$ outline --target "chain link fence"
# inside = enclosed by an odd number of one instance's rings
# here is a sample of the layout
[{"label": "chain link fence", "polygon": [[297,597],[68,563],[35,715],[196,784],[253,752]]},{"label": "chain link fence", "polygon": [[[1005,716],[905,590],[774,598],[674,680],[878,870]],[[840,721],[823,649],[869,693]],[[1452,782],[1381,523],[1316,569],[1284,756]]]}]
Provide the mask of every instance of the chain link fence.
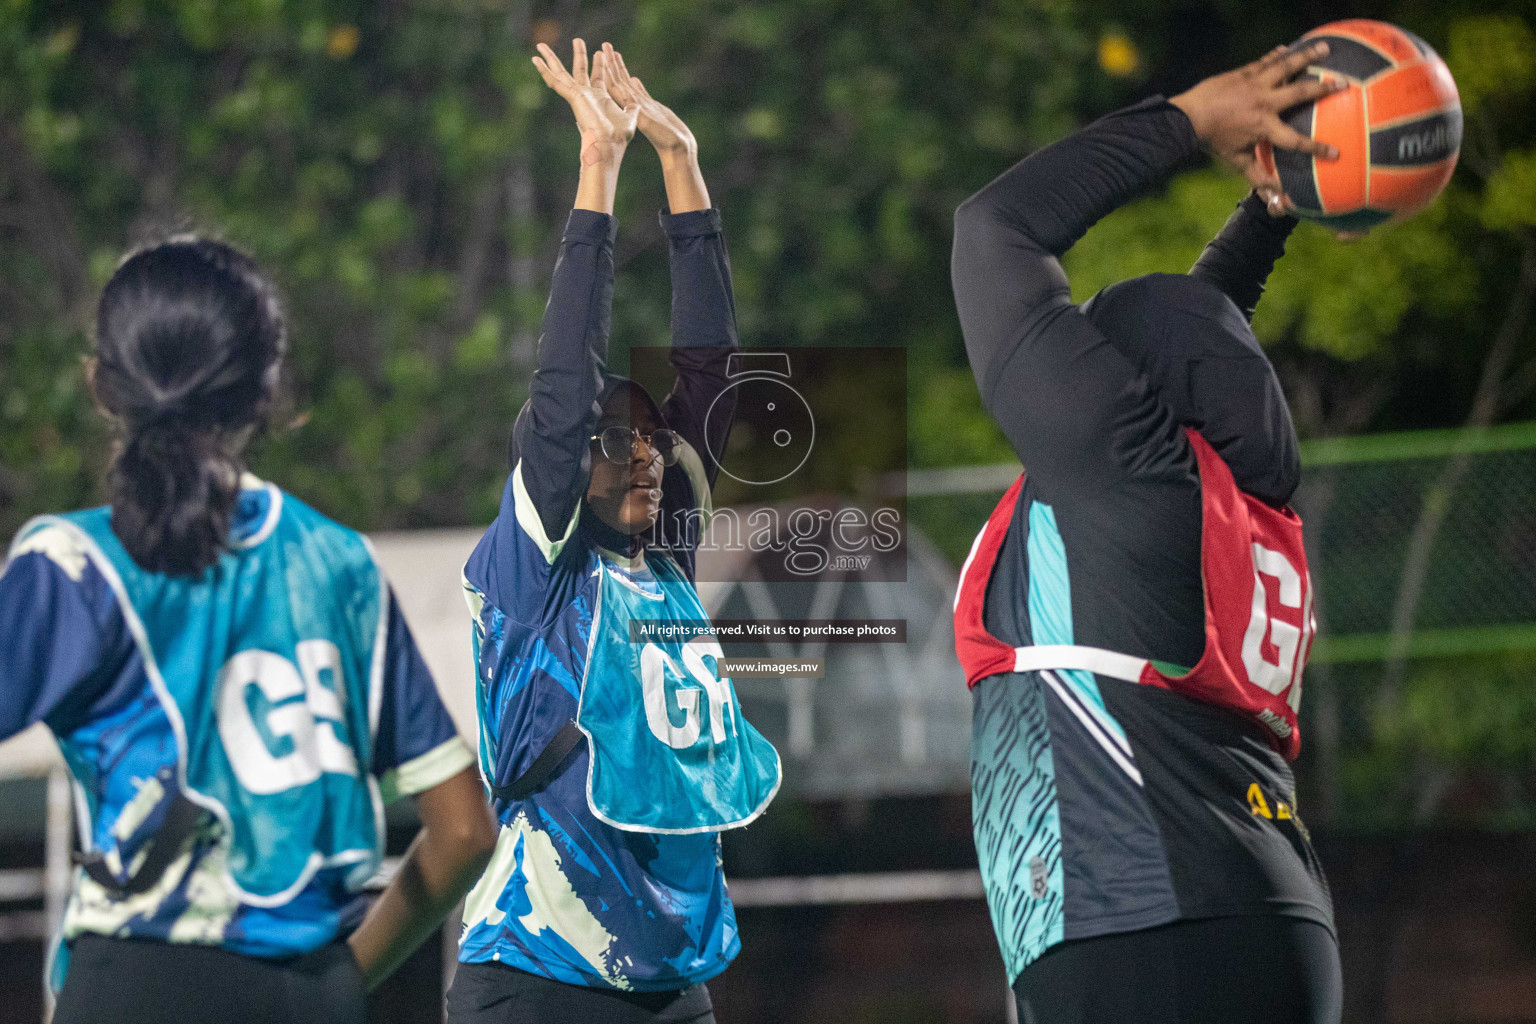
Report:
[{"label": "chain link fence", "polygon": [[1462,438],[1446,434],[1400,435],[1313,447],[1296,507],[1304,518],[1312,570],[1321,604],[1318,661],[1379,661],[1391,653],[1393,632],[1409,632],[1408,654],[1474,653],[1536,646],[1536,428],[1523,424]]},{"label": "chain link fence", "polygon": [[[1303,445],[1304,482],[1293,503],[1304,520],[1310,566],[1318,597],[1319,631],[1306,677],[1303,708],[1304,754],[1297,773],[1314,822],[1349,827],[1396,827],[1446,822],[1513,827],[1536,826],[1536,422],[1474,431],[1415,432],[1313,441]],[[1019,468],[1005,465],[915,472],[908,477],[912,525],[943,545],[945,556],[958,565],[978,529]]]}]

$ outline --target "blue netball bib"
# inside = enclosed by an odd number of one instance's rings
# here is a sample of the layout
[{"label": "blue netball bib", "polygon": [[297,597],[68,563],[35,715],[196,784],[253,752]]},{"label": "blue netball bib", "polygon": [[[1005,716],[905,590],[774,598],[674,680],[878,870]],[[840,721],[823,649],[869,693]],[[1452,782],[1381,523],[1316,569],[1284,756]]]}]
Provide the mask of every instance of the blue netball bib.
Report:
[{"label": "blue netball bib", "polygon": [[742,717],[731,680],[719,678],[718,661],[724,654],[713,636],[636,643],[629,640],[630,619],[704,620],[708,618],[695,589],[667,556],[651,553],[650,562],[660,593],[649,593],[616,573],[600,558],[601,582],[577,718],[591,750],[586,794],[593,813],[608,824],[630,831],[676,834],[714,832],[745,825],[762,813],[777,791],[782,775],[777,751]]},{"label": "blue netball bib", "polygon": [[347,883],[355,889],[375,872],[380,854],[382,807],[370,766],[380,704],[386,605],[383,581],[364,540],[272,488],[273,512],[261,531],[222,555],[215,568],[194,579],[147,572],[136,564],[111,529],[109,508],[38,520],[83,534],[87,550],[116,592],[154,691],[175,732],[178,783],[183,794],[219,818],[229,838],[228,876],[242,902],[260,906],[285,905],[323,868],[348,866]]}]

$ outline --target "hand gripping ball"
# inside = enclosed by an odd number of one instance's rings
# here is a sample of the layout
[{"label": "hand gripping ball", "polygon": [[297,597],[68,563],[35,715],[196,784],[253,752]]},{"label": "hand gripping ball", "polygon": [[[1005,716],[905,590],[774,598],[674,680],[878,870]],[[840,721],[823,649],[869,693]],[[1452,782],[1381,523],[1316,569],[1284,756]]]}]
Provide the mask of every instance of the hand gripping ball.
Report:
[{"label": "hand gripping ball", "polygon": [[1419,37],[1392,25],[1364,18],[1328,23],[1301,36],[1292,49],[1326,40],[1329,54],[1301,73],[1311,77],[1345,79],[1350,88],[1284,112],[1283,118],[1301,134],[1335,146],[1341,155],[1335,162],[1259,143],[1257,157],[1266,169],[1274,168],[1299,215],[1342,231],[1363,231],[1388,220],[1404,218],[1428,205],[1446,185],[1457,162],[1462,132],[1462,116],[1457,88],[1444,61]]}]

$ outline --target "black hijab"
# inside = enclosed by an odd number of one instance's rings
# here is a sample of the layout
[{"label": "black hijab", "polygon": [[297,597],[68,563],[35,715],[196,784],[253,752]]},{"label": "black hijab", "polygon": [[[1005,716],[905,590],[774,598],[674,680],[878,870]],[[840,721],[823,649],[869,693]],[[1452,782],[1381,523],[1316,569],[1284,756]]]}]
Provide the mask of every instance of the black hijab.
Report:
[{"label": "black hijab", "polygon": [[1298,485],[1300,472],[1298,439],[1283,392],[1274,371],[1241,311],[1227,295],[1210,283],[1182,274],[1150,274],[1107,287],[1083,305],[1082,311],[1116,349],[1139,369],[1152,389],[1180,423],[1197,429],[1224,459],[1240,488],[1277,508],[1288,503]]}]

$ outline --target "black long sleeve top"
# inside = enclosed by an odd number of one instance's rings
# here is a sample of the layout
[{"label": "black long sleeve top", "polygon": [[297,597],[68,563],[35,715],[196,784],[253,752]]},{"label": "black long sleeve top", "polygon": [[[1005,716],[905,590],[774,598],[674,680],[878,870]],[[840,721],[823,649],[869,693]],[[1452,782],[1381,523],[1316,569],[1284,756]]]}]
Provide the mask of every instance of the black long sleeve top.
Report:
[{"label": "black long sleeve top", "polygon": [[[1300,474],[1294,430],[1274,373],[1248,328],[1249,318],[1294,221],[1271,219],[1255,196],[1243,202],[1188,275],[1157,275],[1114,286],[1081,308],[1073,304],[1059,257],[1102,217],[1156,183],[1198,149],[1188,117],[1163,99],[1153,99],[1113,114],[1022,160],[965,202],[957,211],[952,270],[954,291],[970,361],[984,403],[1029,472],[1026,496],[1054,506],[1072,565],[1077,642],[1185,665],[1194,665],[1203,647],[1199,480],[1183,426],[1197,426],[1229,464],[1240,487],[1278,505],[1288,499]],[[1018,520],[989,590],[988,621],[1000,639],[1030,643],[1023,599],[1028,571],[1023,549],[1028,523]],[[1018,517],[1026,517],[1030,500],[1022,500]]]},{"label": "black long sleeve top", "polygon": [[[1186,116],[1157,99],[1112,115],[1020,162],[966,202],[957,213],[952,275],[965,340],[982,399],[1023,461],[1027,476],[986,585],[983,620],[991,635],[1013,646],[1066,643],[1102,648],[1186,669],[1198,664],[1205,646],[1202,568],[1202,494],[1195,454],[1183,427],[1195,426],[1229,465],[1240,488],[1277,505],[1289,498],[1299,476],[1295,434],[1274,374],[1247,322],[1291,225],[1272,222],[1255,200],[1245,201],[1189,274],[1151,275],[1111,286],[1080,307],[1073,305],[1058,257],[1101,217],[1159,180],[1197,147]],[[977,683],[973,764],[977,847],[984,869],[1012,880],[988,889],[1006,962],[1021,968],[1044,949],[1038,922],[1058,911],[1065,940],[1138,929],[1182,918],[1280,914],[1332,926],[1331,905],[1321,868],[1296,821],[1256,821],[1243,795],[1253,787],[1294,802],[1294,775],[1258,725],[1225,709],[1167,690],[1099,675],[1081,690],[1062,673],[1040,672],[1035,686],[1003,673]],[[1056,912],[1052,864],[1059,860],[1062,883]]]},{"label": "black long sleeve top", "polygon": [[[513,469],[521,460],[523,481],[549,537],[563,535],[585,492],[590,472],[590,438],[599,417],[598,398],[612,378],[607,369],[614,278],[613,247],[617,226],[614,216],[574,209],[563,237],[544,317],[529,399],[517,418],[509,447]],[[726,385],[727,360],[738,344],[731,270],[718,210],[659,215],[668,240],[672,290],[672,343],[670,361],[678,373],[672,389],[659,406],[668,426],[679,432],[698,454],[722,450],[732,417],[717,414],[706,426],[706,414]],[[703,479],[695,479],[680,467],[670,467],[664,476],[662,520],[703,500],[698,490],[713,484],[717,470],[712,459],[702,457]],[[674,550],[691,576],[691,551]],[[720,436],[706,438],[706,429]]]}]

